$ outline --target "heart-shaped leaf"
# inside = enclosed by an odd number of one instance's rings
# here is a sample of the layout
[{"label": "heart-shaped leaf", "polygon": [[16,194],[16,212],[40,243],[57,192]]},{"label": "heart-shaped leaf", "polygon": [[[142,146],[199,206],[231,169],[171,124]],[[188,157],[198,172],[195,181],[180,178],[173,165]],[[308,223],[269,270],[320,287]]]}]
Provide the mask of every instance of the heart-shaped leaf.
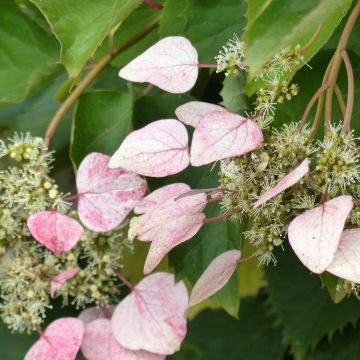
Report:
[{"label": "heart-shaped leaf", "polygon": [[309,161],[307,157],[302,163],[288,174],[282,179],[272,188],[260,196],[258,200],[254,204],[254,208],[256,208],[263,204],[280,193],[298,182],[308,173],[309,169]]},{"label": "heart-shaped leaf", "polygon": [[120,345],[114,337],[112,331],[111,323],[109,319],[99,319],[93,321],[85,326],[84,334],[81,346],[81,351],[87,360],[139,360],[137,359],[146,360],[160,360],[165,359],[164,355],[160,355],[141,350],[137,351],[128,350]]},{"label": "heart-shaped leaf", "polygon": [[307,211],[296,217],[290,224],[288,230],[288,235],[289,241],[295,253],[304,265],[310,269],[313,273],[323,273],[333,260],[340,241],[341,236],[346,219],[350,212],[353,206],[352,196],[339,196],[322,204],[315,208]]},{"label": "heart-shaped leaf", "polygon": [[74,277],[80,270],[79,268],[69,268],[69,269],[57,275],[51,279],[51,289],[50,291],[51,297],[54,297],[56,292],[62,288],[62,287],[66,282],[68,280]]},{"label": "heart-shaped leaf", "polygon": [[339,245],[336,252],[333,260],[326,270],[331,273],[339,277],[356,283],[360,283],[360,231],[359,227],[354,229],[348,229],[343,231],[340,241]]},{"label": "heart-shaped leaf", "polygon": [[25,360],[75,360],[77,354],[79,350],[83,336],[84,328],[83,322],[77,318],[61,318],[53,322],[48,326],[39,340],[30,348],[25,357]]},{"label": "heart-shaped leaf", "polygon": [[178,350],[186,334],[186,320],[184,313],[188,305],[188,294],[184,283],[181,281],[175,285],[173,274],[160,272],[147,276],[135,286],[133,290],[117,307],[113,315],[111,322],[114,336],[121,346],[133,350],[144,350],[158,354],[169,355]]},{"label": "heart-shaped leaf", "polygon": [[230,250],[223,253],[216,257],[209,265],[195,284],[191,294],[189,302],[189,306],[193,306],[201,302],[217,292],[218,291],[225,286],[225,285],[229,280],[236,269],[242,253],[238,250]]},{"label": "heart-shaped leaf", "polygon": [[218,105],[213,104],[205,102],[196,101],[192,101],[178,107],[175,111],[175,113],[179,120],[185,124],[196,128],[202,117],[213,112],[220,111],[226,111],[226,109]]},{"label": "heart-shaped leaf", "polygon": [[198,76],[198,57],[196,49],[192,45],[186,38],[179,36],[170,36],[159,41],[133,60],[126,66],[119,71],[119,76],[127,80],[137,82],[148,82],[156,86],[165,91],[173,93],[183,93],[188,91],[194,86]]},{"label": "heart-shaped leaf", "polygon": [[127,136],[119,148],[112,157],[109,163],[109,168],[115,168],[120,167],[144,176],[163,177],[175,174],[185,169],[189,164],[188,135],[185,126],[177,120],[168,119],[153,122],[139,130],[134,131]]},{"label": "heart-shaped leaf", "polygon": [[191,148],[190,158],[192,166],[201,166],[215,161],[234,156],[238,156],[254,150],[263,140],[263,135],[261,129],[254,121],[229,112],[222,111],[220,112],[213,112],[204,116],[200,121],[194,132]]},{"label": "heart-shaped leaf", "polygon": [[76,180],[79,199],[78,204],[78,211],[80,219],[86,227],[94,231],[103,232],[109,231],[121,224],[129,213],[134,207],[143,197],[146,191],[147,187],[146,181],[136,174],[127,171],[123,169],[110,169],[108,165],[110,157],[100,153],[90,153],[82,162],[79,167]]},{"label": "heart-shaped leaf", "polygon": [[75,220],[67,216],[55,211],[41,211],[30,216],[26,222],[31,234],[37,241],[45,246],[58,256],[63,252],[70,251],[75,246],[82,236],[84,230],[80,224]]}]

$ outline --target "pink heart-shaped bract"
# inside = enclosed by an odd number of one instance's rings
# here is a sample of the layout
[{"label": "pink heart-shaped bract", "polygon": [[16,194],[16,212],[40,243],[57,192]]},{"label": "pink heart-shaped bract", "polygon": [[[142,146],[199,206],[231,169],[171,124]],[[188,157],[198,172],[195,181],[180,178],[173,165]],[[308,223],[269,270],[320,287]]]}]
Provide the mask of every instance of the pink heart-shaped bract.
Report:
[{"label": "pink heart-shaped bract", "polygon": [[201,302],[217,292],[227,283],[236,269],[242,253],[238,250],[230,250],[223,253],[218,256],[213,260],[202,274],[194,286],[190,298],[189,303],[189,307],[197,304]]},{"label": "pink heart-shaped bract", "polygon": [[340,241],[341,236],[346,219],[350,212],[353,206],[352,196],[340,196],[326,202],[315,208],[307,211],[296,217],[290,224],[288,228],[288,235],[289,241],[295,253],[305,266],[315,273],[320,273],[324,272],[333,260]]},{"label": "pink heart-shaped bract", "polygon": [[191,147],[190,158],[192,166],[199,166],[230,157],[242,155],[255,149],[263,140],[263,135],[259,126],[251,119],[244,118],[236,114],[225,111],[216,111],[203,116],[194,131]]},{"label": "pink heart-shaped bract", "polygon": [[99,232],[104,232],[109,231],[120,225],[138,202],[143,198],[147,188],[147,182],[136,174],[122,169],[110,169],[108,166],[110,160],[109,156],[99,153],[91,153],[84,158],[79,167],[76,180],[79,200],[78,201],[78,212],[80,219],[85,226],[91,230]]},{"label": "pink heart-shaped bract", "polygon": [[160,355],[141,350],[137,351],[128,350],[120,345],[113,336],[111,323],[109,319],[99,319],[93,321],[86,325],[81,346],[81,350],[84,356],[88,360],[139,360],[137,359],[146,360],[161,360],[165,359],[164,355]]},{"label": "pink heart-shaped bract", "polygon": [[142,200],[138,203],[134,209],[135,214],[142,214],[147,212],[151,212],[153,210],[158,206],[162,204],[169,199],[175,199],[178,195],[183,194],[191,190],[190,186],[186,184],[182,183],[176,183],[164,186],[154,191],[148,195]]},{"label": "pink heart-shaped bract", "polygon": [[188,192],[191,189],[185,184],[177,183],[160,188],[153,193],[144,198],[143,203],[138,210],[138,212],[143,212],[142,216],[132,218],[128,234],[130,239],[137,238],[142,241],[150,241],[152,242],[144,267],[144,273],[146,274],[152,271],[172,248],[194,236],[204,224],[205,216],[202,212],[207,203],[207,199],[206,194],[202,193],[177,200],[174,199],[184,193]]},{"label": "pink heart-shaped bract", "polygon": [[121,167],[141,175],[155,177],[162,177],[175,174],[185,169],[189,164],[189,159],[188,136],[185,126],[177,120],[167,119],[155,121],[144,127],[129,134],[112,157],[109,163],[109,167],[114,168]]},{"label": "pink heart-shaped bract", "polygon": [[81,320],[86,324],[98,319],[103,319],[103,318],[107,319],[111,319],[113,311],[114,311],[115,307],[115,305],[110,305],[106,307],[97,307],[95,306],[87,308],[80,313],[78,317]]},{"label": "pink heart-shaped bract", "polygon": [[116,339],[123,347],[133,350],[144,350],[158,354],[169,355],[178,350],[186,334],[186,319],[184,315],[188,305],[188,294],[184,283],[181,281],[175,284],[173,274],[160,272],[147,276],[136,285],[133,290],[116,308],[111,321],[112,325],[113,333]]},{"label": "pink heart-shaped bract", "polygon": [[226,109],[218,105],[213,104],[205,102],[196,101],[192,101],[178,107],[175,111],[175,113],[179,120],[185,124],[196,128],[203,116],[204,116],[213,112],[226,111]]},{"label": "pink heart-shaped bract", "polygon": [[83,336],[84,328],[83,322],[78,319],[69,317],[67,318],[61,318],[54,321],[50,324],[48,326],[41,337],[28,351],[25,357],[25,360],[75,360],[77,354],[80,348]]},{"label": "pink heart-shaped bract", "polygon": [[50,291],[51,297],[54,297],[55,293],[62,288],[62,287],[66,282],[68,280],[74,277],[80,270],[79,268],[69,268],[69,269],[55,276],[51,279],[51,289]]},{"label": "pink heart-shaped bract", "polygon": [[283,178],[272,188],[260,196],[258,200],[255,202],[253,207],[256,208],[263,204],[280,193],[298,182],[308,173],[309,169],[309,161],[307,157],[301,164],[289,173]]},{"label": "pink heart-shaped bract", "polygon": [[67,216],[55,211],[40,211],[30,216],[26,222],[31,234],[35,239],[57,255],[58,256],[63,252],[70,251],[78,242],[83,234],[84,230],[82,226],[75,220]]},{"label": "pink heart-shaped bract", "polygon": [[188,91],[195,85],[198,75],[198,57],[196,49],[192,45],[186,38],[178,36],[167,37],[159,41],[133,60],[126,66],[119,71],[119,76],[127,80],[137,82],[148,82],[156,86],[165,91],[172,93],[183,93]]},{"label": "pink heart-shaped bract", "polygon": [[327,271],[339,277],[356,283],[360,283],[360,228],[355,228],[353,229],[348,229],[343,231],[340,241],[339,245],[336,252],[333,260],[326,270]]}]

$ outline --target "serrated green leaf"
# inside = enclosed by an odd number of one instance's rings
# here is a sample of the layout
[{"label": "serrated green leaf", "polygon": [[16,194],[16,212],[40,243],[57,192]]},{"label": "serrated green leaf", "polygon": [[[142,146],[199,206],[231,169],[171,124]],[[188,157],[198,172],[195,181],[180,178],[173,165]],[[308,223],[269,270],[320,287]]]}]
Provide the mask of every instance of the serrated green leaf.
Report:
[{"label": "serrated green leaf", "polygon": [[188,323],[188,334],[179,353],[168,358],[174,360],[236,360],[240,359],[251,360],[282,360],[285,350],[281,345],[281,330],[272,326],[275,318],[267,316],[267,310],[260,298],[249,298],[242,299],[241,310],[239,314],[239,321],[220,311],[207,311],[202,313],[196,318]]},{"label": "serrated green leaf", "polygon": [[334,0],[307,0],[303,1],[293,0],[289,0],[284,7],[283,1],[279,0],[268,1],[265,3],[258,0],[248,0],[250,11],[248,12],[249,22],[244,34],[244,38],[247,51],[247,62],[249,66],[251,78],[255,75],[257,71],[277,53],[288,46],[294,46],[298,44],[302,46],[306,44],[315,32],[320,23],[323,23],[323,27],[318,37],[315,42],[305,55],[305,60],[308,61],[325,43],[330,37],[350,7],[353,0],[346,0],[342,1]]},{"label": "serrated green leaf", "polygon": [[0,36],[0,104],[18,103],[22,101],[33,92],[46,85],[58,75],[61,71],[61,67],[56,64],[56,60],[58,47],[54,38],[26,16],[15,3],[13,0],[2,0],[1,5]]},{"label": "serrated green leaf", "polygon": [[286,246],[285,251],[280,250],[275,253],[278,263],[275,267],[269,266],[267,270],[266,275],[268,285],[267,289],[270,301],[284,329],[284,334],[286,342],[291,346],[292,351],[298,359],[302,359],[311,347],[315,346],[324,337],[333,335],[338,330],[342,329],[350,322],[356,322],[360,315],[360,309],[359,302],[353,297],[347,299],[336,305],[331,300],[326,289],[322,288],[318,275],[310,273],[300,262],[296,257],[290,248]]},{"label": "serrated green leaf", "polygon": [[240,114],[244,114],[244,111],[248,109],[247,99],[246,95],[245,84],[245,78],[242,73],[236,77],[232,76],[224,78],[223,87],[220,93],[223,100],[221,104],[225,106],[229,111]]},{"label": "serrated green leaf", "polygon": [[76,77],[80,72],[112,29],[119,25],[133,11],[142,3],[142,0],[104,0],[100,1],[94,0],[30,0],[38,7],[45,17],[50,25],[54,34],[60,43],[61,47],[61,52],[60,61],[66,68],[71,77]]},{"label": "serrated green leaf", "polygon": [[329,273],[326,272],[320,275],[320,279],[322,283],[323,286],[326,287],[333,302],[336,304],[342,301],[347,295],[347,293],[344,288],[340,286],[343,282],[343,280],[341,280],[335,276]]},{"label": "serrated green leaf", "polygon": [[126,136],[132,130],[132,119],[133,101],[130,94],[114,91],[93,91],[82,96],[78,104],[74,115],[72,140],[71,149],[71,157],[75,165],[78,166],[84,157],[91,152],[98,151],[110,155],[114,153]]},{"label": "serrated green leaf", "polygon": [[172,35],[182,35],[188,38],[198,51],[200,62],[211,63],[215,63],[214,57],[220,51],[222,47],[234,34],[241,35],[245,24],[245,16],[246,6],[244,2],[236,0],[168,0],[165,4],[165,10],[162,17],[160,29],[160,33],[161,37]]}]

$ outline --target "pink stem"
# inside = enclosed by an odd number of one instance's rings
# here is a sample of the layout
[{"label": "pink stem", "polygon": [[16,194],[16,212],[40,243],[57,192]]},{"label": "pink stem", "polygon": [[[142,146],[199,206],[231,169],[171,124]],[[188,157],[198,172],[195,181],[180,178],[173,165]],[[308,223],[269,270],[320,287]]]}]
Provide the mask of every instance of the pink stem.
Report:
[{"label": "pink stem", "polygon": [[77,195],[74,195],[63,198],[64,201],[68,201],[77,200],[80,196],[80,194],[75,194]]},{"label": "pink stem", "polygon": [[212,198],[213,199],[208,199],[208,201],[206,202],[211,203],[216,202],[223,199],[223,196],[218,196],[220,197]]},{"label": "pink stem", "polygon": [[161,10],[165,7],[162,4],[155,2],[151,0],[144,0],[144,3],[152,7],[156,8],[160,10]]},{"label": "pink stem", "polygon": [[243,263],[247,262],[255,258],[257,258],[258,254],[256,251],[255,253],[248,257],[243,259],[241,259],[236,263],[239,265]]},{"label": "pink stem", "polygon": [[210,218],[208,218],[204,220],[204,224],[213,222],[226,219],[227,218],[237,213],[239,213],[239,210],[234,210],[234,211],[226,213],[225,214]]},{"label": "pink stem", "polygon": [[217,65],[215,64],[198,64],[198,66],[197,64],[198,68],[217,68]]},{"label": "pink stem", "polygon": [[114,270],[115,271],[113,271],[115,275],[116,275],[118,279],[122,281],[130,290],[133,290],[134,289],[134,285],[128,280],[127,280],[125,276],[124,276],[120,273]]},{"label": "pink stem", "polygon": [[152,90],[154,87],[154,85],[152,84],[148,84],[146,88],[145,88],[143,92],[143,96],[147,96]]}]

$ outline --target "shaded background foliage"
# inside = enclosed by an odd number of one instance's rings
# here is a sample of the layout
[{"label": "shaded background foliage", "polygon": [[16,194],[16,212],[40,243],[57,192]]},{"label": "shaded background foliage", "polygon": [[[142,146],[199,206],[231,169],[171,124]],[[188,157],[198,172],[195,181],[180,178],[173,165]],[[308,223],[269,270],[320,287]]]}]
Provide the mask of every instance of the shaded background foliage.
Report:
[{"label": "shaded background foliage", "polygon": [[[2,139],[17,131],[29,131],[33,134],[43,136],[47,125],[59,106],[88,72],[87,64],[97,61],[108,53],[108,32],[114,32],[114,47],[130,39],[147,24],[160,16],[160,25],[110,62],[66,115],[54,138],[53,147],[56,152],[54,174],[65,192],[74,188],[74,169],[89,152],[96,151],[112,154],[130,130],[161,118],[173,118],[175,107],[194,99],[224,104],[231,111],[243,113],[252,105],[251,95],[261,86],[261,82],[254,82],[252,75],[277,52],[288,45],[306,44],[320,22],[324,22],[323,30],[306,57],[311,67],[303,66],[294,78],[300,87],[300,95],[278,107],[275,126],[300,119],[308,101],[321,83],[324,72],[339,37],[352,1],[324,0],[166,0],[162,11],[144,5],[141,0],[2,0],[0,18],[0,129]],[[244,264],[221,291],[191,311],[188,335],[180,352],[169,358],[176,359],[312,359],[358,359],[360,355],[359,334],[360,303],[353,298],[334,304],[329,293],[334,297],[334,283],[322,279],[329,289],[323,286],[319,277],[311,274],[301,265],[290,248],[277,252],[278,265],[264,270],[251,262]],[[189,38],[198,51],[201,62],[213,63],[215,55],[234,33],[246,40],[251,76],[246,80],[242,75],[229,79],[212,71],[202,70],[195,88],[188,95],[167,94],[155,89],[145,97],[141,94],[145,86],[129,84],[117,77],[118,69],[161,38],[170,35],[182,35]],[[241,229],[246,224],[234,224],[225,221],[208,225],[193,239],[175,248],[163,266],[174,270],[178,278],[193,284],[214,257],[225,250],[242,247]],[[167,179],[149,179],[151,189],[176,181],[184,181],[195,188],[205,188],[217,185],[217,168],[204,167],[189,169]],[[12,335],[1,323],[0,328],[0,359],[21,359],[36,336]],[[140,279],[146,246],[137,244],[136,256],[128,256],[124,271],[134,282]],[[357,80],[360,76],[360,47],[359,40],[360,24],[357,24],[347,47]],[[76,310],[71,308],[61,309],[55,301],[53,310],[49,312],[49,320],[64,314],[76,315]],[[359,102],[354,102],[353,123],[356,134],[360,135]],[[346,73],[342,71],[338,79],[341,90],[346,91]],[[342,119],[339,105],[334,102],[334,118]],[[217,210],[210,207],[208,215],[215,216]],[[356,96],[360,85],[356,80]],[[245,246],[243,253],[250,251]]]}]

